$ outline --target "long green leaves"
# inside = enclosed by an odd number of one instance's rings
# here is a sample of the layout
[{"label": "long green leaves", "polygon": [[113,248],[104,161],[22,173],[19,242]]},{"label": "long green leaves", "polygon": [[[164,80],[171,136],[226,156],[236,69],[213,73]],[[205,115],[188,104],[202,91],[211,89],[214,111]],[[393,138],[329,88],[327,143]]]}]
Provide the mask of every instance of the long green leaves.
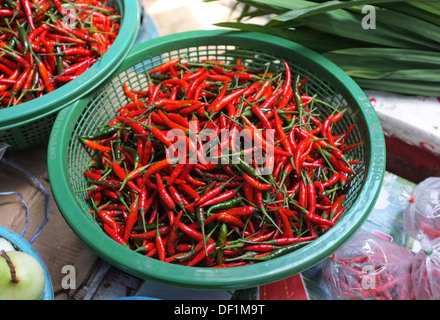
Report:
[{"label": "long green leaves", "polygon": [[[321,53],[338,65],[357,81],[361,87],[408,94],[440,96],[440,1],[356,0],[342,1],[332,0],[328,1],[320,0],[313,1],[295,0],[237,0],[237,8],[243,8],[237,22],[225,22],[217,24],[218,26],[248,31],[255,31],[273,34],[294,41]],[[255,17],[265,17],[267,22],[256,24],[251,20]]]},{"label": "long green leaves", "polygon": [[309,3],[306,8],[302,8],[291,10],[279,15],[275,19],[279,21],[287,21],[300,18],[304,18],[309,16],[321,14],[326,13],[332,10],[341,9],[346,9],[357,6],[372,5],[379,5],[388,2],[401,2],[401,0],[364,0],[340,1],[334,0],[336,1],[329,1],[322,3],[315,4],[313,3]]}]

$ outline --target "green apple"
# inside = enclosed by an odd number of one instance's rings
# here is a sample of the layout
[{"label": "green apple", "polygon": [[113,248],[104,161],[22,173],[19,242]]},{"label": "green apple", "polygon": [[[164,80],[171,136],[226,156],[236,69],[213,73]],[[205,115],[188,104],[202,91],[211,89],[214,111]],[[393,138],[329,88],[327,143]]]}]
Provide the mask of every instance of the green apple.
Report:
[{"label": "green apple", "polygon": [[6,252],[3,250],[0,255],[0,300],[37,300],[41,298],[44,291],[45,283],[45,277],[44,270],[39,261],[30,254],[20,251],[16,251]]}]

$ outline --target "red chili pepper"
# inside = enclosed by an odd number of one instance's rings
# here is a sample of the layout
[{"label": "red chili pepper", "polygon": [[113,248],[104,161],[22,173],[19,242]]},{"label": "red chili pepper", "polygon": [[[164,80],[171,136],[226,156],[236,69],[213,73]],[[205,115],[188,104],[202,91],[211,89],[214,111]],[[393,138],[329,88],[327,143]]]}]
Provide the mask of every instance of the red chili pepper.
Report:
[{"label": "red chili pepper", "polygon": [[291,225],[289,220],[285,212],[280,210],[278,212],[281,218],[282,222],[282,232],[284,236],[288,238],[292,238],[293,236],[293,231],[290,226]]},{"label": "red chili pepper", "polygon": [[[118,162],[114,162],[113,161],[112,166],[114,172],[118,177],[120,179],[124,181],[126,180],[127,174],[124,169],[120,166]],[[141,189],[137,186],[136,186],[134,182],[130,180],[129,179],[126,183],[131,189],[139,193],[142,193]]]},{"label": "red chili pepper", "polygon": [[211,72],[210,71],[207,75],[208,78],[215,81],[227,82],[231,82],[232,80],[232,78],[228,76],[225,75],[215,74]]},{"label": "red chili pepper", "polygon": [[203,250],[196,254],[196,256],[186,265],[189,266],[194,266],[201,262],[204,259],[212,252],[215,250],[215,245],[213,242],[209,242],[206,246],[206,250]]},{"label": "red chili pepper", "polygon": [[45,86],[45,90],[49,93],[55,90],[54,84],[50,78],[49,73],[46,67],[42,61],[38,61],[37,65],[41,79],[42,79]]},{"label": "red chili pepper", "polygon": [[91,140],[78,137],[79,140],[86,146],[94,150],[98,150],[102,152],[107,152],[111,151],[111,148],[106,146],[104,146],[96,142]]},{"label": "red chili pepper", "polygon": [[243,221],[235,216],[229,214],[225,212],[222,212],[217,215],[217,220],[224,222],[228,224],[231,224],[238,227],[243,228],[244,228],[245,224]]},{"label": "red chili pepper", "polygon": [[171,164],[167,158],[161,160],[156,162],[149,167],[143,176],[143,183],[145,183],[151,176],[156,174],[157,173],[170,166]]},{"label": "red chili pepper", "polygon": [[339,174],[337,173],[333,173],[331,177],[326,181],[322,183],[323,187],[325,188],[329,187],[333,185],[339,181]]},{"label": "red chili pepper", "polygon": [[187,208],[197,206],[211,199],[219,194],[225,187],[229,181],[228,179],[228,181],[214,188],[205,194],[197,200],[190,204],[191,205],[184,207]]},{"label": "red chili pepper", "polygon": [[194,229],[193,229],[181,222],[178,225],[180,230],[184,232],[186,234],[193,239],[197,241],[203,241],[203,237],[202,233]]},{"label": "red chili pepper", "polygon": [[166,189],[163,183],[161,175],[159,173],[155,173],[156,182],[159,194],[159,195],[164,202],[168,209],[173,209],[175,206],[174,200]]},{"label": "red chili pepper", "polygon": [[308,213],[306,214],[314,214],[316,209],[316,192],[315,187],[313,183],[308,183],[306,186],[308,210]]},{"label": "red chili pepper", "polygon": [[253,177],[246,173],[244,173],[243,176],[244,180],[250,185],[254,188],[260,190],[268,190],[272,188],[273,187],[271,184],[263,183],[259,181]]},{"label": "red chili pepper", "polygon": [[[142,233],[133,233],[129,236],[133,239],[138,240],[147,240],[152,239],[156,237],[156,230],[152,230]],[[171,229],[169,226],[158,227],[158,231],[160,235],[164,235],[169,233]]]},{"label": "red chili pepper", "polygon": [[341,206],[335,213],[331,219],[332,224],[333,223],[336,223],[340,216],[341,216],[345,209],[346,208]]},{"label": "red chili pepper", "polygon": [[173,184],[178,177],[179,177],[183,170],[185,165],[183,164],[178,163],[174,168],[171,174],[170,173],[170,177],[167,181],[168,184]]},{"label": "red chili pepper", "polygon": [[18,94],[19,90],[20,91],[24,84],[29,74],[33,68],[33,66],[30,66],[23,71],[23,72],[18,78],[12,87],[11,94],[12,98],[13,97]]},{"label": "red chili pepper", "polygon": [[363,145],[364,143],[362,140],[361,142],[355,143],[351,145],[341,148],[341,152],[345,154],[346,153],[359,146]]},{"label": "red chili pepper", "polygon": [[271,84],[270,80],[266,79],[261,84],[259,88],[254,95],[250,100],[253,101],[257,101],[262,98],[268,89],[270,88]]},{"label": "red chili pepper", "polygon": [[170,67],[173,66],[178,65],[176,64],[180,62],[180,59],[178,58],[173,58],[169,60],[157,67],[156,67],[149,71],[149,74],[158,73],[156,72],[162,73],[167,73],[165,72],[169,71]]},{"label": "red chili pepper", "polygon": [[0,85],[5,85],[3,84],[10,85],[14,85],[16,82],[16,80],[4,78],[0,78]]},{"label": "red chili pepper", "polygon": [[178,240],[178,234],[177,234],[180,221],[183,214],[183,213],[182,209],[178,214],[176,218],[174,220],[171,226],[170,236],[169,237],[167,245],[167,250],[168,254],[173,255],[175,254]]},{"label": "red chili pepper", "polygon": [[255,144],[262,147],[264,151],[268,152],[272,152],[276,155],[281,156],[285,156],[290,157],[294,155],[288,152],[287,152],[280,148],[274,146],[266,141],[261,133],[258,128],[254,128],[251,126],[247,125],[247,126],[243,128],[245,134],[251,133],[250,134],[250,136],[253,140]]},{"label": "red chili pepper", "polygon": [[122,245],[126,245],[126,243],[120,235],[112,228],[108,225],[106,224],[105,223],[103,227],[105,231],[113,240],[114,240],[120,244]]},{"label": "red chili pepper", "polygon": [[139,215],[139,210],[137,200],[130,205],[130,211],[126,222],[125,225],[123,237],[124,241],[126,242],[128,241],[133,228],[133,227],[138,219]]},{"label": "red chili pepper", "polygon": [[46,51],[45,53],[46,53],[45,57],[47,62],[48,67],[50,68],[50,72],[53,74],[55,72],[56,66],[56,62],[53,50],[52,51],[52,46],[50,45],[48,41],[46,41],[45,36],[43,36],[44,33],[45,35],[47,31],[44,31],[42,35],[40,36],[40,40],[44,47]]},{"label": "red chili pepper", "polygon": [[253,113],[257,116],[263,125],[265,129],[267,129],[271,130],[272,128],[272,127],[268,119],[263,111],[260,107],[255,104],[254,104],[251,109],[252,109]]},{"label": "red chili pepper", "polygon": [[96,212],[100,220],[101,220],[110,227],[117,232],[119,228],[117,223],[116,222],[108,213],[110,211],[106,210],[99,210]]},{"label": "red chili pepper", "polygon": [[[196,91],[196,90],[202,82],[203,81],[208,78],[207,77],[206,72],[203,68],[202,70],[201,68],[200,73],[194,81],[192,81],[185,95],[186,98],[191,99],[194,95]],[[191,79],[187,80],[190,81]]]},{"label": "red chili pepper", "polygon": [[14,82],[12,83],[0,85],[0,91],[4,91],[14,84],[19,75],[19,70],[17,69],[6,79],[10,80],[14,80]]},{"label": "red chili pepper", "polygon": [[306,186],[302,180],[299,183],[299,196],[298,205],[301,207],[305,208],[307,204],[307,193]]},{"label": "red chili pepper", "polygon": [[181,125],[173,121],[168,117],[160,110],[158,110],[158,113],[160,117],[165,124],[172,129],[175,129],[180,130],[184,133],[186,133],[188,129],[188,128]]},{"label": "red chili pepper", "polygon": [[248,245],[242,248],[242,250],[246,252],[247,251],[265,252],[269,252],[276,248],[274,245],[270,244],[256,244],[254,245]]},{"label": "red chili pepper", "polygon": [[73,55],[86,56],[90,56],[92,53],[93,52],[83,47],[70,47],[65,49],[64,49],[63,53],[66,55]]},{"label": "red chili pepper", "polygon": [[231,208],[223,210],[221,211],[234,216],[248,216],[252,214],[256,211],[255,206],[251,205],[248,206]]},{"label": "red chili pepper", "polygon": [[171,78],[172,79],[168,79],[161,82],[161,84],[166,86],[170,84],[171,85],[176,85],[180,87],[184,91],[188,90],[189,86],[188,82],[185,82],[187,81],[181,79]]},{"label": "red chili pepper", "polygon": [[334,222],[331,221],[318,215],[317,214],[308,212],[304,217],[305,219],[314,223],[318,225],[329,226],[331,227],[334,226]]},{"label": "red chili pepper", "polygon": [[57,20],[56,23],[60,28],[64,29],[67,33],[79,38],[85,41],[90,43],[94,43],[94,38],[88,33],[81,32],[80,30],[76,30],[65,24],[60,20]]},{"label": "red chili pepper", "polygon": [[186,184],[181,184],[177,186],[178,189],[184,192],[185,192],[195,200],[198,200],[200,197],[198,193],[190,186]]},{"label": "red chili pepper", "polygon": [[[210,106],[207,111],[209,112],[213,111],[215,113],[219,112],[223,108],[230,103],[231,103],[245,92],[246,88],[242,88],[235,91],[217,101],[214,101]],[[227,87],[226,83],[223,87]]]},{"label": "red chili pepper", "polygon": [[282,89],[280,87],[278,90],[263,102],[260,106],[261,109],[271,108],[272,104],[276,103],[275,102],[281,94],[282,93]]},{"label": "red chili pepper", "polygon": [[34,24],[33,17],[32,8],[32,4],[27,0],[21,0],[21,4],[22,4],[25,11],[26,17],[30,26],[32,30],[34,30],[36,29]]},{"label": "red chili pepper", "polygon": [[200,77],[206,73],[206,69],[203,67],[202,67],[197,70],[198,71],[185,73],[182,75],[182,79],[186,81],[195,81],[199,79]]},{"label": "red chili pepper", "polygon": [[303,155],[310,146],[312,144],[312,140],[310,138],[306,138],[299,143],[295,151],[294,163],[297,176],[298,177],[302,176],[301,175],[301,168],[302,162],[301,164],[302,157]]},{"label": "red chili pepper", "polygon": [[[189,201],[186,200],[178,191],[173,185],[168,186],[168,190],[171,196],[174,201],[179,207],[183,209],[188,203],[189,205]],[[189,212],[193,213],[194,211],[192,207],[191,209],[190,207]]]},{"label": "red chili pepper", "polygon": [[283,61],[283,63],[285,67],[285,73],[286,77],[285,82],[282,93],[282,96],[286,96],[291,89],[291,81],[292,83],[291,76],[291,71],[289,66],[287,62],[285,61]]},{"label": "red chili pepper", "polygon": [[144,135],[148,135],[148,131],[146,131],[140,123],[136,122],[135,121],[125,117],[119,116],[115,118],[121,121],[131,127],[136,134]]},{"label": "red chili pepper", "polygon": [[165,261],[166,255],[165,245],[160,233],[159,233],[158,229],[156,229],[156,233],[155,242],[159,260],[161,261]]},{"label": "red chili pepper", "polygon": [[[10,68],[3,64],[0,64],[0,71],[2,71],[5,75],[9,77],[10,76],[12,75],[14,71],[10,69]],[[16,67],[17,66],[12,67],[15,69]]]},{"label": "red chili pepper", "polygon": [[346,194],[343,194],[339,196],[338,197],[333,204],[332,207],[330,211],[330,219],[333,219],[333,217],[340,209],[346,198]]},{"label": "red chili pepper", "polygon": [[273,110],[274,109],[273,114],[274,112],[275,126],[276,130],[279,137],[283,146],[287,153],[294,154],[294,151],[284,130],[282,126],[282,122],[278,115],[277,110],[274,106]]},{"label": "red chili pepper", "polygon": [[237,192],[235,192],[237,191],[232,189],[224,192],[213,198],[203,203],[199,206],[204,207],[218,203],[229,200],[235,196]]},{"label": "red chili pepper", "polygon": [[211,266],[211,268],[223,268],[236,267],[248,265],[251,263],[244,261],[239,261],[241,262],[237,262],[223,263],[225,264]]}]

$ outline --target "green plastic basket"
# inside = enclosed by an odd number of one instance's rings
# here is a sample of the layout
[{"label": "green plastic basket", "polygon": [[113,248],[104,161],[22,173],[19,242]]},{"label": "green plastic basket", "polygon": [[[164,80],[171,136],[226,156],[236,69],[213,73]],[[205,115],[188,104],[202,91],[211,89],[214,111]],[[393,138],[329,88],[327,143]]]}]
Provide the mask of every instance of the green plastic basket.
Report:
[{"label": "green plastic basket", "polygon": [[[273,36],[255,33],[216,30],[187,32],[158,38],[134,47],[120,67],[100,89],[77,101],[73,107],[62,110],[57,117],[49,142],[48,159],[49,176],[54,196],[62,214],[74,232],[100,256],[113,265],[129,273],[144,279],[152,279],[177,286],[204,289],[237,289],[267,284],[296,274],[314,265],[332,254],[356,232],[373,208],[382,184],[385,165],[385,146],[382,128],[377,116],[368,99],[360,88],[340,68],[321,56],[295,43]],[[148,83],[145,72],[176,56],[186,59],[198,61],[205,58],[227,61],[239,58],[250,68],[266,65],[277,67],[285,60],[289,63],[293,74],[309,75],[308,89],[321,99],[325,99],[334,106],[341,104],[349,108],[341,121],[337,122],[338,130],[343,131],[352,123],[356,123],[356,128],[351,135],[349,144],[364,140],[364,145],[354,151],[354,158],[362,161],[363,165],[356,168],[360,173],[351,183],[345,203],[347,211],[334,227],[313,242],[290,254],[268,261],[241,267],[218,269],[179,266],[146,257],[118,244],[105,234],[89,213],[90,208],[85,193],[74,192],[88,187],[82,174],[91,155],[75,137],[95,132],[99,125],[109,122],[115,114],[115,110],[127,103],[121,84],[128,81],[128,86],[136,90],[146,87]],[[324,114],[329,114],[332,110],[319,110]]]},{"label": "green plastic basket", "polygon": [[102,58],[94,64],[85,72],[80,76],[52,92],[34,100],[10,108],[0,109],[0,142],[8,143],[11,147],[10,150],[21,150],[48,141],[52,126],[60,109],[70,105],[76,100],[82,97],[103,83],[120,64],[129,51],[133,44],[139,31],[140,19],[140,12],[137,2],[132,0],[110,0],[108,5],[115,8],[122,16],[120,23],[120,32],[113,44]]}]

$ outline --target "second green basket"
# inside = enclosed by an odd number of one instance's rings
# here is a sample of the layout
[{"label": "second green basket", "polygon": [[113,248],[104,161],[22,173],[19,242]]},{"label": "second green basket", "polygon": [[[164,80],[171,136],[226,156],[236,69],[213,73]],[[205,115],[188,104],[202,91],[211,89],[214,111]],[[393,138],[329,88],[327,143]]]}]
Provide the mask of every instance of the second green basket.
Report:
[{"label": "second green basket", "polygon": [[20,105],[2,109],[0,109],[0,142],[6,143],[11,146],[11,150],[21,150],[48,141],[52,126],[59,111],[93,90],[103,83],[107,78],[120,64],[129,51],[136,39],[138,33],[140,21],[139,7],[136,1],[130,0],[111,0],[108,5],[114,8],[121,14],[120,29],[119,34],[110,48],[102,57],[86,71],[82,75],[50,93],[31,101],[26,102]]}]

